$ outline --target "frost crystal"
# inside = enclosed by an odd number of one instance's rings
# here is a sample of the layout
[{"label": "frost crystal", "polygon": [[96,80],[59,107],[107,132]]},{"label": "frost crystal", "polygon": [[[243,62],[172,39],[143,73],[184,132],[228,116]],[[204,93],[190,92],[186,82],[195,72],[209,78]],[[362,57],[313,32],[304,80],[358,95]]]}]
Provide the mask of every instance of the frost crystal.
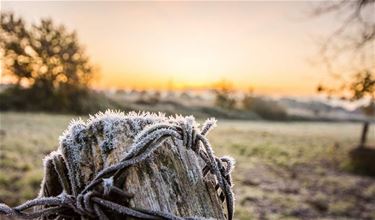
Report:
[{"label": "frost crystal", "polygon": [[[67,129],[60,138],[60,146],[59,150],[68,162],[68,168],[70,176],[72,182],[76,182],[78,188],[81,188],[79,177],[79,170],[81,166],[81,162],[86,155],[92,153],[91,145],[94,143],[100,147],[100,154],[103,159],[118,146],[122,146],[124,135],[129,138],[134,139],[135,142],[140,139],[147,141],[157,138],[164,133],[173,133],[173,131],[168,129],[168,126],[173,125],[184,127],[187,133],[191,133],[193,129],[199,127],[193,116],[185,117],[178,115],[171,117],[166,117],[163,113],[131,112],[125,115],[123,112],[107,110],[105,113],[100,112],[94,115],[90,115],[90,119],[85,122],[81,119],[72,121]],[[193,140],[186,134],[183,136],[188,138],[183,142],[188,146],[192,146]],[[151,134],[143,132],[145,127],[155,126],[151,129],[158,131]],[[139,150],[136,146],[124,154],[134,154]],[[207,127],[207,132],[215,121],[212,119]],[[97,138],[99,136],[102,138]]]},{"label": "frost crystal", "polygon": [[[187,172],[188,178],[194,185],[203,171],[203,177],[209,172],[215,176],[216,189],[221,189],[219,197],[222,202],[226,202],[228,220],[232,219],[234,211],[234,201],[232,187],[231,173],[234,163],[233,159],[229,157],[216,157],[205,135],[215,126],[216,120],[212,119],[206,121],[200,130],[193,116],[183,117],[178,115],[166,118],[164,114],[137,113],[133,112],[125,115],[121,112],[107,111],[103,113],[99,113],[93,116],[86,122],[79,120],[72,121],[68,128],[60,138],[60,148],[44,158],[45,174],[39,197],[14,208],[0,203],[0,214],[27,217],[38,217],[54,215],[63,215],[68,211],[72,211],[82,216],[98,217],[100,219],[108,219],[105,212],[108,208],[118,213],[143,219],[153,216],[157,218],[175,219],[179,218],[169,213],[150,210],[139,210],[119,204],[109,198],[104,198],[99,195],[102,194],[106,197],[113,193],[125,198],[132,198],[133,195],[114,185],[115,181],[124,169],[152,158],[154,152],[165,142],[166,146],[171,146],[171,141],[178,142],[177,148],[186,147],[183,152],[188,153],[186,149],[191,149],[190,153],[194,153],[205,163],[205,167],[197,172],[192,172],[195,168],[188,165],[191,160],[187,158],[183,165]],[[169,169],[161,165],[161,172],[169,172]],[[32,207],[39,207],[33,212],[26,212]],[[102,191],[96,188],[100,183],[102,187]],[[126,145],[128,149],[123,148],[122,144]],[[204,219],[200,217],[188,219]],[[129,139],[134,142],[129,145]],[[109,164],[105,163],[108,158]]]}]

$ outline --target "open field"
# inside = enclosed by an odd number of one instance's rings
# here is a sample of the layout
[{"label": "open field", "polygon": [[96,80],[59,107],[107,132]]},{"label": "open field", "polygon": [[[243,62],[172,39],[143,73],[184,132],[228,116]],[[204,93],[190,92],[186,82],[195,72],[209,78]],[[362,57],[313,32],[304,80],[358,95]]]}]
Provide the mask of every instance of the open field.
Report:
[{"label": "open field", "polygon": [[[246,121],[219,121],[218,125],[209,136],[217,155],[227,154],[236,158],[237,162],[234,174],[234,188],[236,195],[236,219],[375,219],[375,179],[349,173],[350,167],[346,153],[355,146],[359,138],[361,125],[357,123],[278,122]],[[0,202],[4,202],[14,205],[36,196],[42,176],[42,160],[45,155],[57,148],[58,138],[74,116],[60,115],[19,113],[0,113]],[[373,126],[370,131],[369,142],[375,144],[375,131]]]}]

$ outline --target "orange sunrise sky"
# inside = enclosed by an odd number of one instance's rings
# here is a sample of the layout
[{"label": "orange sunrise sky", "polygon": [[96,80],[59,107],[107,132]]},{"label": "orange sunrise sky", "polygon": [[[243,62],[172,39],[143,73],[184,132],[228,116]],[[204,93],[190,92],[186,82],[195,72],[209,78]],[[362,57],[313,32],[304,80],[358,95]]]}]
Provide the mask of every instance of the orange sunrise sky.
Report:
[{"label": "orange sunrise sky", "polygon": [[64,24],[71,30],[76,30],[81,43],[85,46],[87,53],[100,70],[100,76],[95,83],[96,88],[166,89],[171,87],[175,89],[194,88],[208,88],[217,82],[224,79],[230,81],[236,88],[245,90],[251,87],[257,92],[268,94],[293,95],[314,95],[318,84],[328,79],[327,74],[323,65],[313,65],[311,61],[317,57],[318,41],[337,27],[339,21],[331,16],[312,18],[307,15],[317,3],[306,1],[199,2],[109,2],[65,1],[19,2],[1,1],[1,10],[12,11],[26,19],[28,23],[37,22],[42,18],[49,17],[59,24]]}]

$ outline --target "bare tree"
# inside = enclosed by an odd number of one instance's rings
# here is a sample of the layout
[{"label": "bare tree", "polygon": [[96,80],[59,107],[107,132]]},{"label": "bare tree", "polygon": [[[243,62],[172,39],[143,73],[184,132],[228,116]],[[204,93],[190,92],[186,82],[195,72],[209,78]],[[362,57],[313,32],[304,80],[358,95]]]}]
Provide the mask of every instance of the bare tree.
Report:
[{"label": "bare tree", "polygon": [[[341,0],[337,1],[328,1],[321,3],[313,11],[313,16],[325,16],[330,14],[342,20],[341,24],[335,29],[331,33],[322,44],[320,52],[322,61],[324,62],[329,72],[338,84],[334,85],[318,85],[318,91],[333,95],[340,96],[344,99],[353,101],[365,98],[369,98],[369,104],[363,108],[365,114],[370,117],[374,116],[375,110],[375,10],[375,0]],[[368,122],[365,122],[360,146],[364,146],[367,132]]]},{"label": "bare tree", "polygon": [[[335,79],[339,79],[343,83],[338,87],[334,88],[320,85],[319,90],[334,94],[341,93],[345,90],[352,92],[344,97],[354,100],[365,97],[374,97],[374,89],[369,88],[356,90],[360,87],[352,87],[353,81],[358,81],[358,77],[373,79],[375,64],[375,47],[374,43],[375,37],[375,0],[359,0],[355,1],[343,0],[339,1],[328,1],[320,4],[313,12],[313,16],[324,16],[328,14],[332,14],[339,19],[343,19],[341,25],[334,29],[321,45],[320,52],[322,61],[326,64],[328,72],[332,74]],[[373,84],[365,84],[370,87]],[[351,61],[349,62],[341,62],[343,61]],[[362,95],[360,90],[363,90]]]}]

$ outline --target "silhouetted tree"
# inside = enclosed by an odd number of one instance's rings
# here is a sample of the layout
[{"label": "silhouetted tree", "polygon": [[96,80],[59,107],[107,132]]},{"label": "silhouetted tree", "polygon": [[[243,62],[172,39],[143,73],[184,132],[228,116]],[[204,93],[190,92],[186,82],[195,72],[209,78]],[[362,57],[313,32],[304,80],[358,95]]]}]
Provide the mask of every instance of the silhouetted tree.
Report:
[{"label": "silhouetted tree", "polygon": [[[336,80],[340,82],[338,87],[319,85],[317,91],[327,93],[330,95],[340,95],[343,99],[347,99],[351,101],[358,100],[367,97],[370,99],[369,105],[364,107],[364,113],[373,117],[375,110],[375,61],[374,45],[375,41],[375,0],[340,0],[338,1],[328,1],[321,3],[313,12],[314,16],[322,16],[328,14],[334,14],[338,18],[344,17],[340,26],[334,30],[321,46],[321,56],[329,72],[333,75]],[[336,71],[337,67],[342,66],[343,57],[348,60],[344,64],[350,64],[345,66],[346,70]],[[361,140],[366,139],[368,122],[365,123]],[[360,145],[364,147],[364,143],[362,140]]]},{"label": "silhouetted tree", "polygon": [[[332,75],[336,81],[340,82],[338,86],[328,85],[318,85],[318,92],[324,92],[330,95],[338,95],[345,99],[353,101],[367,97],[370,98],[370,102],[374,102],[375,96],[375,55],[374,51],[375,35],[375,0],[341,0],[339,1],[328,1],[321,3],[313,12],[314,16],[323,16],[327,14],[334,14],[339,18],[344,17],[341,25],[332,31],[331,35],[322,43],[320,56],[326,65],[327,69]],[[345,59],[350,62],[342,62]]]},{"label": "silhouetted tree", "polygon": [[214,90],[216,95],[215,100],[215,104],[219,107],[226,109],[231,109],[235,108],[236,103],[236,99],[233,96],[233,89],[231,83],[224,80],[216,84],[216,89]]},{"label": "silhouetted tree", "polygon": [[[62,25],[58,26],[53,23],[51,19],[43,19],[40,23],[28,26],[22,18],[18,18],[12,13],[1,13],[1,23],[0,36],[1,54],[3,61],[3,73],[7,76],[12,78],[15,83],[14,87],[8,93],[12,96],[19,96],[18,102],[14,97],[8,105],[18,105],[19,108],[23,108],[26,102],[32,102],[35,109],[40,108],[43,110],[55,110],[80,111],[80,107],[81,100],[87,96],[89,83],[93,78],[94,69],[85,53],[84,49],[79,43],[76,33],[69,31]],[[29,106],[26,108],[33,108]]]}]

